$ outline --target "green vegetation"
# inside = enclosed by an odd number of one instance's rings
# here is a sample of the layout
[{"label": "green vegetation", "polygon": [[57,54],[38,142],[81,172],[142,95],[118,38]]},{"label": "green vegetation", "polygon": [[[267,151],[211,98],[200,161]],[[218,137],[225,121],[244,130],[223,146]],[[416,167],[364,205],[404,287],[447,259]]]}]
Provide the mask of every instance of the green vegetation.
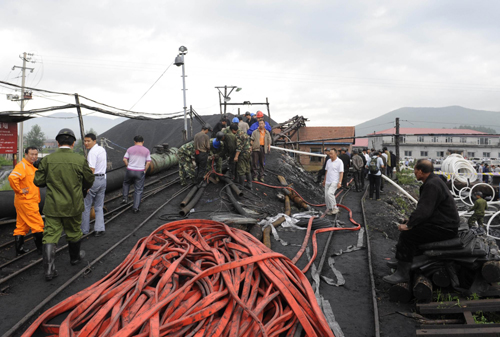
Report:
[{"label": "green vegetation", "polygon": [[393,200],[398,209],[403,210],[401,211],[405,214],[410,214],[411,212],[411,211],[408,204],[404,198],[398,196],[393,199]]},{"label": "green vegetation", "polygon": [[31,129],[25,136],[24,142],[26,147],[33,146],[37,148],[37,149],[41,149],[43,146],[46,138],[39,125],[35,124],[36,125],[33,125]]},{"label": "green vegetation", "polygon": [[461,125],[458,127],[454,127],[454,129],[466,129],[478,131],[483,132],[490,134],[496,134],[496,130],[494,129],[483,126],[477,126],[465,125]]},{"label": "green vegetation", "polygon": [[0,191],[7,191],[12,190],[12,189],[8,181],[5,181],[2,186],[1,182],[0,185]]},{"label": "green vegetation", "polygon": [[1,156],[0,157],[0,166],[11,166],[13,165],[13,161],[11,160],[9,160]]},{"label": "green vegetation", "polygon": [[416,181],[412,170],[404,170],[396,174],[397,182],[402,185],[410,185],[415,183]]}]

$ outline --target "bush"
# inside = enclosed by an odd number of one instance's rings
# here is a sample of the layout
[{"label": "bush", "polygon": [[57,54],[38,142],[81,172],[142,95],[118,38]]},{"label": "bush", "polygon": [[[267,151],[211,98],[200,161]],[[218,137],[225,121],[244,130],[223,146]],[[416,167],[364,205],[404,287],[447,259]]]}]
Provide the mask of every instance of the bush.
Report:
[{"label": "bush", "polygon": [[12,166],[13,165],[13,161],[11,160],[9,160],[1,156],[0,157],[0,166],[10,166],[8,165]]},{"label": "bush", "polygon": [[408,185],[410,185],[416,183],[416,180],[412,170],[403,170],[402,172],[396,173],[396,178],[399,184]]}]

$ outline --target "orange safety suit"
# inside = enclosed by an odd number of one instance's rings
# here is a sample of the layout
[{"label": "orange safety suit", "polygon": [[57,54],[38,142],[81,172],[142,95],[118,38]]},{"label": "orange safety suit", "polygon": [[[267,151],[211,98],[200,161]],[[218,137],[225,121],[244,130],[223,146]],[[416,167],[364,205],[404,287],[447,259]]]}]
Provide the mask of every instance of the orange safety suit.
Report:
[{"label": "orange safety suit", "polygon": [[[41,200],[39,188],[34,185],[34,177],[37,169],[27,160],[24,158],[14,168],[8,178],[11,187],[15,193],[15,197],[14,204],[17,212],[16,227],[14,231],[14,236],[21,235],[23,236],[29,233],[30,229],[32,233],[43,232],[44,228],[44,223],[39,211],[39,204]],[[23,194],[23,189],[27,188],[27,193]]]}]

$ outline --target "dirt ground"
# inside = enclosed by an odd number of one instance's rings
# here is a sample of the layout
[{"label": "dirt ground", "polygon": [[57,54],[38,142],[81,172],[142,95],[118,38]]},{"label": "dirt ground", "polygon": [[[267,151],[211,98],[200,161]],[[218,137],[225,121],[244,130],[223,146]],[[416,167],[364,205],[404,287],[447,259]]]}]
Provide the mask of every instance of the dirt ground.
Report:
[{"label": "dirt ground", "polygon": [[[13,335],[18,337],[41,313],[62,300],[98,281],[120,263],[139,238],[146,236],[160,225],[179,218],[179,204],[185,194],[174,199],[172,203],[163,208],[135,234],[94,265],[88,268],[88,263],[102,254],[125,235],[131,232],[174,193],[181,188],[178,184],[142,203],[140,213],[134,214],[130,211],[108,225],[104,236],[96,238],[91,236],[82,243],[82,248],[88,253],[83,264],[76,266],[70,266],[67,250],[57,254],[56,264],[60,277],[45,283],[41,264],[0,286],[0,310],[2,317],[0,324],[0,332],[6,332],[39,303],[83,268],[87,268],[87,272],[52,299]],[[345,336],[374,336],[374,314],[365,235],[363,249],[336,255],[350,246],[356,246],[358,239],[358,231],[340,231],[333,234],[327,250],[321,275],[337,280],[327,261],[329,257],[335,258],[335,266],[345,279],[345,284],[336,288],[321,280],[319,292],[331,304],[335,318]],[[381,281],[390,271],[385,262],[395,254],[391,250],[397,240],[398,232],[394,223],[411,212],[408,200],[388,183],[380,201],[366,200],[365,209],[368,224],[367,231],[370,238],[375,284],[380,320],[381,336],[394,337],[415,336],[415,321],[396,313],[414,311],[415,303],[403,304],[390,302],[388,295],[389,286]],[[266,184],[279,186],[277,174],[283,175],[305,200],[313,204],[324,204],[323,188],[314,182],[315,177],[297,167],[291,158],[276,152],[266,158],[267,175]],[[283,202],[278,199],[279,190],[255,184],[252,192],[246,191],[244,197],[238,198],[248,212],[255,212],[255,217],[264,218],[284,211]],[[209,185],[192,213],[188,214],[189,218],[211,218],[217,215],[234,214],[233,206],[227,201],[227,197],[220,184]],[[291,258],[298,252],[306,231],[298,229],[278,228],[279,237],[288,243],[286,246],[272,238],[272,249]],[[340,194],[338,201],[350,209],[354,221],[364,226],[361,205],[363,194],[351,191]],[[318,234],[318,256],[314,262],[318,266],[330,233]],[[11,239],[13,226],[0,226],[0,244]],[[354,227],[345,209],[336,217],[341,227]],[[306,265],[308,259],[305,253],[297,264],[300,269]],[[0,257],[12,256],[13,250],[6,248],[0,252]],[[416,186],[406,186],[413,194],[417,190]],[[328,220],[333,224],[335,217],[329,215]],[[292,213],[302,211],[293,206]],[[8,270],[3,270],[0,277],[4,277]],[[323,211],[325,207],[312,207]],[[305,274],[311,279],[310,271]],[[37,255],[29,259],[38,259]]]}]

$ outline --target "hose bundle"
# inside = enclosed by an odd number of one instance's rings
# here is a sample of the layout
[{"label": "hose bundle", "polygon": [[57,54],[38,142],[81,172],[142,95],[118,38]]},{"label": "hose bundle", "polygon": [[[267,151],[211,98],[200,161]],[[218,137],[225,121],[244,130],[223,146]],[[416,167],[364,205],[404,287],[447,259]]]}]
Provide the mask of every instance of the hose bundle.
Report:
[{"label": "hose bundle", "polygon": [[[45,332],[66,336],[253,336],[293,336],[300,324],[308,336],[333,336],[306,277],[288,258],[267,248],[250,234],[212,220],[182,220],[163,225],[147,237],[140,240],[122,263],[103,279],[90,287],[66,299],[40,316],[22,336],[30,336],[41,326]],[[68,314],[60,325],[47,324],[49,320],[63,313]]]},{"label": "hose bundle", "polygon": [[465,183],[471,183],[477,180],[478,175],[475,169],[471,163],[460,155],[456,154],[451,154],[443,161],[442,166],[442,171],[446,173],[451,175],[452,183],[456,180]]}]

